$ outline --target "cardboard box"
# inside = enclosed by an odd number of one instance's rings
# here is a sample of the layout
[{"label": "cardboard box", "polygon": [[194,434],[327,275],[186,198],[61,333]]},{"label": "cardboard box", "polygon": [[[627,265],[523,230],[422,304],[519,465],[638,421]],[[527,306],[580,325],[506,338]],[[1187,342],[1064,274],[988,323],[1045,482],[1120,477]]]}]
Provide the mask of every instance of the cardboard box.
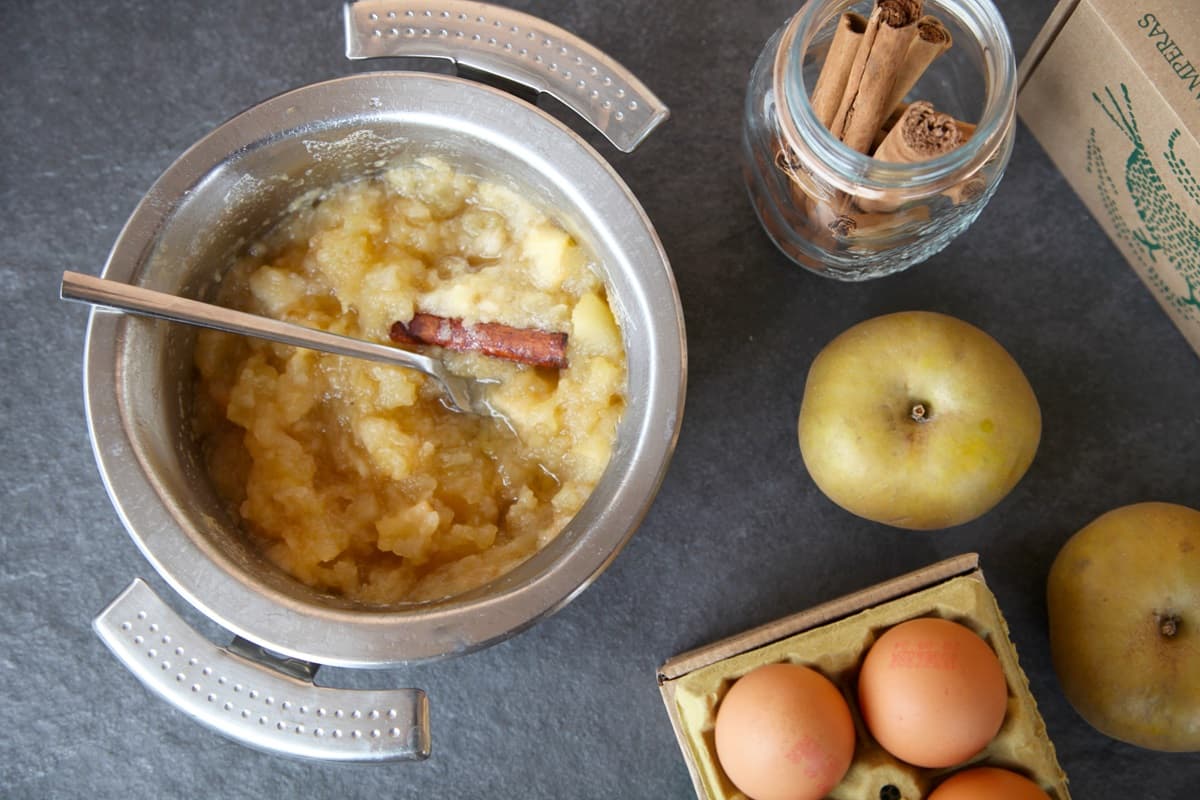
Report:
[{"label": "cardboard box", "polygon": [[978,555],[966,554],[670,659],[658,671],[659,688],[699,798],[710,800],[744,798],[722,772],[715,754],[713,727],[720,699],[738,677],[763,664],[789,661],[815,668],[838,685],[850,705],[858,733],[854,761],[842,782],[829,796],[830,800],[860,800],[891,796],[906,800],[923,799],[941,778],[962,768],[924,769],[903,763],[880,748],[865,731],[855,703],[855,683],[862,658],[876,638],[892,625],[919,616],[938,616],[960,622],[984,637],[998,654],[1008,682],[1009,707],[1001,730],[984,751],[970,761],[970,765],[986,764],[1014,769],[1037,782],[1055,800],[1070,800],[1067,783],[1008,634],[1008,628],[978,566]]},{"label": "cardboard box", "polygon": [[1061,171],[1194,348],[1200,353],[1200,124],[1200,8],[1194,0],[1061,0],[1020,66],[1018,113]]}]

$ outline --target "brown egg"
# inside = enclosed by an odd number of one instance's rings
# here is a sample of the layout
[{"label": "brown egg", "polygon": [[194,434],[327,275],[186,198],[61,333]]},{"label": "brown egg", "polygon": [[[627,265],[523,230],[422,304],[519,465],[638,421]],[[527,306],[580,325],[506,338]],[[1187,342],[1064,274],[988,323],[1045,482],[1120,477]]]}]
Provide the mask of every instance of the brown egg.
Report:
[{"label": "brown egg", "polygon": [[963,762],[985,748],[1001,727],[1007,708],[1007,686],[1002,666],[990,646],[973,631],[953,621],[920,617],[891,627],[872,645],[862,665],[858,683],[859,705],[866,727],[883,748],[901,760],[922,767],[949,767]]},{"label": "brown egg", "polygon": [[929,795],[928,800],[1050,800],[1049,795],[1036,784],[1028,779],[1008,770],[990,767],[967,769],[952,776],[941,784]]},{"label": "brown egg", "polygon": [[736,681],[719,704],[715,726],[715,742],[719,764],[737,788],[754,800],[821,800],[840,782],[854,757],[855,733],[849,706],[833,683],[813,669],[790,663],[777,663],[756,668]]}]

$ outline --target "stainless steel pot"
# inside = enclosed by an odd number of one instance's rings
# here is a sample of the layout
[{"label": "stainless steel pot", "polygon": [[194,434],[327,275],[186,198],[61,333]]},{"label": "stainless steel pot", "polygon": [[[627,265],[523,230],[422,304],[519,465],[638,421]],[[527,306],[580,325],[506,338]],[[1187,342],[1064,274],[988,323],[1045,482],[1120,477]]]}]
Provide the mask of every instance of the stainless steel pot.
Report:
[{"label": "stainless steel pot", "polygon": [[[366,608],[312,591],[273,568],[238,532],[209,486],[189,430],[192,330],[96,310],[90,317],[85,359],[86,407],[95,453],[112,501],[134,541],[163,578],[188,602],[237,636],[231,647],[216,647],[194,632],[141,581],[136,581],[95,622],[108,647],[154,691],[204,724],[253,747],[304,757],[349,760],[417,759],[429,754],[428,705],[421,691],[356,692],[313,686],[316,664],[374,668],[465,653],[512,635],[571,600],[609,564],[643,518],[662,480],[678,434],[685,390],[686,350],[681,309],[668,260],[644,211],[619,177],[591,147],[554,118],[509,94],[459,78],[410,72],[365,73],[298,89],[263,102],[222,125],[183,154],[153,185],[122,231],[104,269],[105,277],[190,296],[204,295],[218,269],[306,192],[432,152],[477,175],[513,185],[556,214],[599,255],[628,356],[629,398],[611,462],[587,504],[551,544],[515,570],[480,589],[439,602],[397,609]],[[586,43],[533,17],[474,2],[403,3],[368,0],[345,7],[348,56],[441,56],[554,95],[580,113],[622,149],[631,150],[668,112],[635,78]]]}]

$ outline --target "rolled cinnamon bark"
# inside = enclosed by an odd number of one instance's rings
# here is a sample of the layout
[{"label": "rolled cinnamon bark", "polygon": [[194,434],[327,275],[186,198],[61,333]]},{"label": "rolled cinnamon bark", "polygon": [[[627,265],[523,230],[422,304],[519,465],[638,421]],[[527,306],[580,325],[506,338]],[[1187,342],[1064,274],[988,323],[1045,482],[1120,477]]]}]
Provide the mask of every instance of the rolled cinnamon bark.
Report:
[{"label": "rolled cinnamon bark", "polygon": [[942,193],[956,205],[973,202],[979,199],[985,192],[987,188],[987,182],[983,176],[975,175],[951,187]]},{"label": "rolled cinnamon bark", "polygon": [[966,139],[954,118],[935,109],[931,103],[918,100],[910,105],[876,150],[874,157],[881,161],[899,163],[911,163],[928,160],[947,153],[961,145]]},{"label": "rolled cinnamon bark", "polygon": [[806,195],[805,209],[811,228],[822,236],[829,236],[836,241],[842,241],[849,237],[857,228],[857,222],[854,218],[851,200],[845,193],[836,190],[831,196],[821,197]]},{"label": "rolled cinnamon bark", "polygon": [[839,237],[854,226],[847,216],[852,204],[847,195],[840,191],[821,187],[805,169],[792,150],[784,142],[777,142],[774,162],[777,169],[788,177],[791,206],[784,209],[784,213],[794,217],[794,223],[806,228],[806,238],[812,243],[828,249],[837,247]]},{"label": "rolled cinnamon bark", "polygon": [[952,37],[945,25],[937,18],[931,15],[924,15],[916,22],[916,34],[897,73],[895,83],[888,98],[884,103],[885,115],[892,113],[921,77],[933,61],[952,46]]},{"label": "rolled cinnamon bark", "polygon": [[[927,222],[930,218],[930,210],[928,205],[922,204],[902,209],[879,212],[855,211],[845,216],[848,226],[847,232],[840,237],[846,244],[856,247],[870,247],[876,245],[881,238],[892,236],[914,223]],[[886,244],[879,243],[879,247],[886,247]]]},{"label": "rolled cinnamon bark", "polygon": [[857,151],[867,153],[883,120],[892,109],[885,106],[892,93],[898,71],[917,33],[917,23],[923,9],[923,0],[877,0],[860,43],[841,101],[830,128],[832,134]]},{"label": "rolled cinnamon bark", "polygon": [[795,179],[796,170],[800,169],[801,163],[795,154],[787,144],[780,140],[775,143],[774,162],[775,166],[778,170],[792,179]]},{"label": "rolled cinnamon bark", "polygon": [[[881,161],[896,163],[914,163],[928,160],[949,152],[960,146],[967,139],[954,118],[935,109],[931,103],[918,100],[910,105],[875,151],[874,158]],[[857,206],[867,213],[885,213],[894,211],[904,204],[901,191],[894,195],[873,198],[857,197]]]},{"label": "rolled cinnamon bark", "polygon": [[867,26],[867,19],[853,11],[840,16],[834,36],[810,98],[815,115],[826,128],[830,127],[839,107],[861,41]]},{"label": "rolled cinnamon bark", "polygon": [[568,337],[566,333],[514,328],[498,323],[488,322],[466,325],[459,319],[441,317],[425,313],[416,313],[409,322],[397,321],[390,327],[389,338],[399,344],[431,344],[458,351],[476,351],[485,355],[535,366],[563,369],[567,367],[566,347]]},{"label": "rolled cinnamon bark", "polygon": [[[909,107],[909,103],[900,103],[892,113],[885,119],[876,135],[872,151],[874,153]],[[954,118],[954,122],[962,134],[964,141],[970,138],[976,130],[977,125]]]}]

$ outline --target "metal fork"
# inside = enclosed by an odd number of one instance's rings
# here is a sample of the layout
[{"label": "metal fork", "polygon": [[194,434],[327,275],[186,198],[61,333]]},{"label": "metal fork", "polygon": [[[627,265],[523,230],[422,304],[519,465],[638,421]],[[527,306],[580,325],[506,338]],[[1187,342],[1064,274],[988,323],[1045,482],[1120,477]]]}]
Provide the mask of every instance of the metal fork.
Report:
[{"label": "metal fork", "polygon": [[70,271],[63,273],[60,295],[62,299],[83,302],[125,312],[274,341],[280,343],[412,369],[428,375],[442,386],[444,404],[455,411],[503,418],[484,398],[483,383],[452,374],[440,360],[387,345],[369,342],[123,283]]}]

